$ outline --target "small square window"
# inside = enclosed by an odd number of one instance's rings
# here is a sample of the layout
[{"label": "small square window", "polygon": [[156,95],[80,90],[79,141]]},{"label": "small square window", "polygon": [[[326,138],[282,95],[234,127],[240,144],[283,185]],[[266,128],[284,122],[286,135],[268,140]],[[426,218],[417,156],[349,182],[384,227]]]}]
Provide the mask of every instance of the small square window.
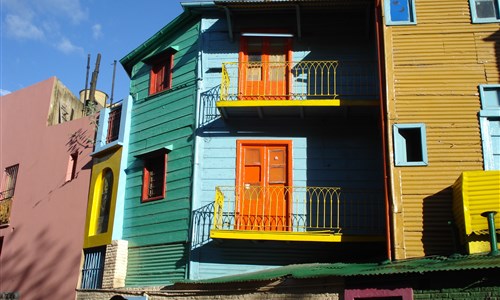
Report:
[{"label": "small square window", "polygon": [[161,199],[165,198],[166,182],[167,158],[167,153],[160,151],[147,156],[143,157],[144,164],[143,171],[142,200],[144,202]]},{"label": "small square window", "polygon": [[386,21],[386,25],[407,25],[416,24],[416,20],[415,5],[414,0],[385,0],[384,4],[384,8]]},{"label": "small square window", "polygon": [[149,94],[151,95],[170,89],[172,86],[172,76],[173,58],[173,54],[169,53],[165,53],[151,62],[150,81],[150,85]]},{"label": "small square window", "polygon": [[499,9],[500,5],[500,0],[469,0],[470,5],[470,9],[473,23],[491,23],[500,22],[500,13]]},{"label": "small square window", "polygon": [[428,165],[426,138],[426,131],[425,124],[417,123],[419,124],[395,124],[393,128],[394,133],[395,166],[424,166]]}]

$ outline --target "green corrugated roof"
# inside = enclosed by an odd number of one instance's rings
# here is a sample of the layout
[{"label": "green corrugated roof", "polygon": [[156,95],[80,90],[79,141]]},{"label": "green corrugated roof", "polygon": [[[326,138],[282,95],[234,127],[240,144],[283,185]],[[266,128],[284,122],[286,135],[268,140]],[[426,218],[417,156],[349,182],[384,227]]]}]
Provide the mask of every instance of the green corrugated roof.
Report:
[{"label": "green corrugated roof", "polygon": [[478,269],[500,268],[500,256],[476,255],[455,255],[449,257],[439,256],[380,263],[363,263],[357,264],[353,263],[309,264],[304,264],[290,265],[257,272],[228,276],[205,280],[189,281],[184,281],[178,282],[184,284],[214,284],[273,280],[285,277],[299,279],[326,277],[370,276],[433,272],[442,271],[456,271]]}]

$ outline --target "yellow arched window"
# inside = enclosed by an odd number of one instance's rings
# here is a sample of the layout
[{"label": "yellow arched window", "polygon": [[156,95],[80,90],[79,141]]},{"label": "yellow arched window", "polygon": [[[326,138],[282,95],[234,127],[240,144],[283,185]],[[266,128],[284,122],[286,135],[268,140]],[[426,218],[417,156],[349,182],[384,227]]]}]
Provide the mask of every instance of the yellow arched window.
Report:
[{"label": "yellow arched window", "polygon": [[95,219],[96,221],[94,234],[99,234],[106,233],[108,229],[109,218],[110,214],[111,201],[113,185],[113,173],[111,169],[107,168],[103,170],[100,180],[100,184],[96,184],[95,196],[99,197],[97,215]]}]

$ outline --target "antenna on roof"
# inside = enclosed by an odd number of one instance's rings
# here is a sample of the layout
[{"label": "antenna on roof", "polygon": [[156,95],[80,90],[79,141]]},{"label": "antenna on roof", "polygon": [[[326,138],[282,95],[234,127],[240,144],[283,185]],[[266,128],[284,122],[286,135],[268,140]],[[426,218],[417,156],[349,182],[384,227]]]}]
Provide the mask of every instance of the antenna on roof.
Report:
[{"label": "antenna on roof", "polygon": [[113,68],[112,83],[111,92],[110,103],[110,107],[111,107],[113,103],[114,93],[115,76],[116,70],[116,66],[117,62],[115,59],[113,63]]},{"label": "antenna on roof", "polygon": [[[90,60],[91,56],[92,55],[88,54],[87,65],[86,77],[85,84],[85,89],[83,101],[85,103],[86,100],[88,100],[88,94],[87,96],[88,88],[88,83],[90,68]],[[80,96],[81,98],[81,95]]]}]

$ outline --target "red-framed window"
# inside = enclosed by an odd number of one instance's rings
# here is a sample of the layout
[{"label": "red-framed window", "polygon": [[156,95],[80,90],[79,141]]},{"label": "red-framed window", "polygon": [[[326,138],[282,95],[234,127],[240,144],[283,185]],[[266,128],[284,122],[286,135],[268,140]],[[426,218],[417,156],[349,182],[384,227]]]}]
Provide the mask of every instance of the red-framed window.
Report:
[{"label": "red-framed window", "polygon": [[144,162],[143,172],[142,195],[142,201],[144,202],[162,199],[165,199],[166,187],[167,161],[167,153],[163,151],[160,151],[143,157],[142,158]]},{"label": "red-framed window", "polygon": [[174,57],[174,53],[164,53],[150,61],[151,68],[150,75],[150,79],[149,94],[151,95],[170,89],[172,86],[172,73]]}]

